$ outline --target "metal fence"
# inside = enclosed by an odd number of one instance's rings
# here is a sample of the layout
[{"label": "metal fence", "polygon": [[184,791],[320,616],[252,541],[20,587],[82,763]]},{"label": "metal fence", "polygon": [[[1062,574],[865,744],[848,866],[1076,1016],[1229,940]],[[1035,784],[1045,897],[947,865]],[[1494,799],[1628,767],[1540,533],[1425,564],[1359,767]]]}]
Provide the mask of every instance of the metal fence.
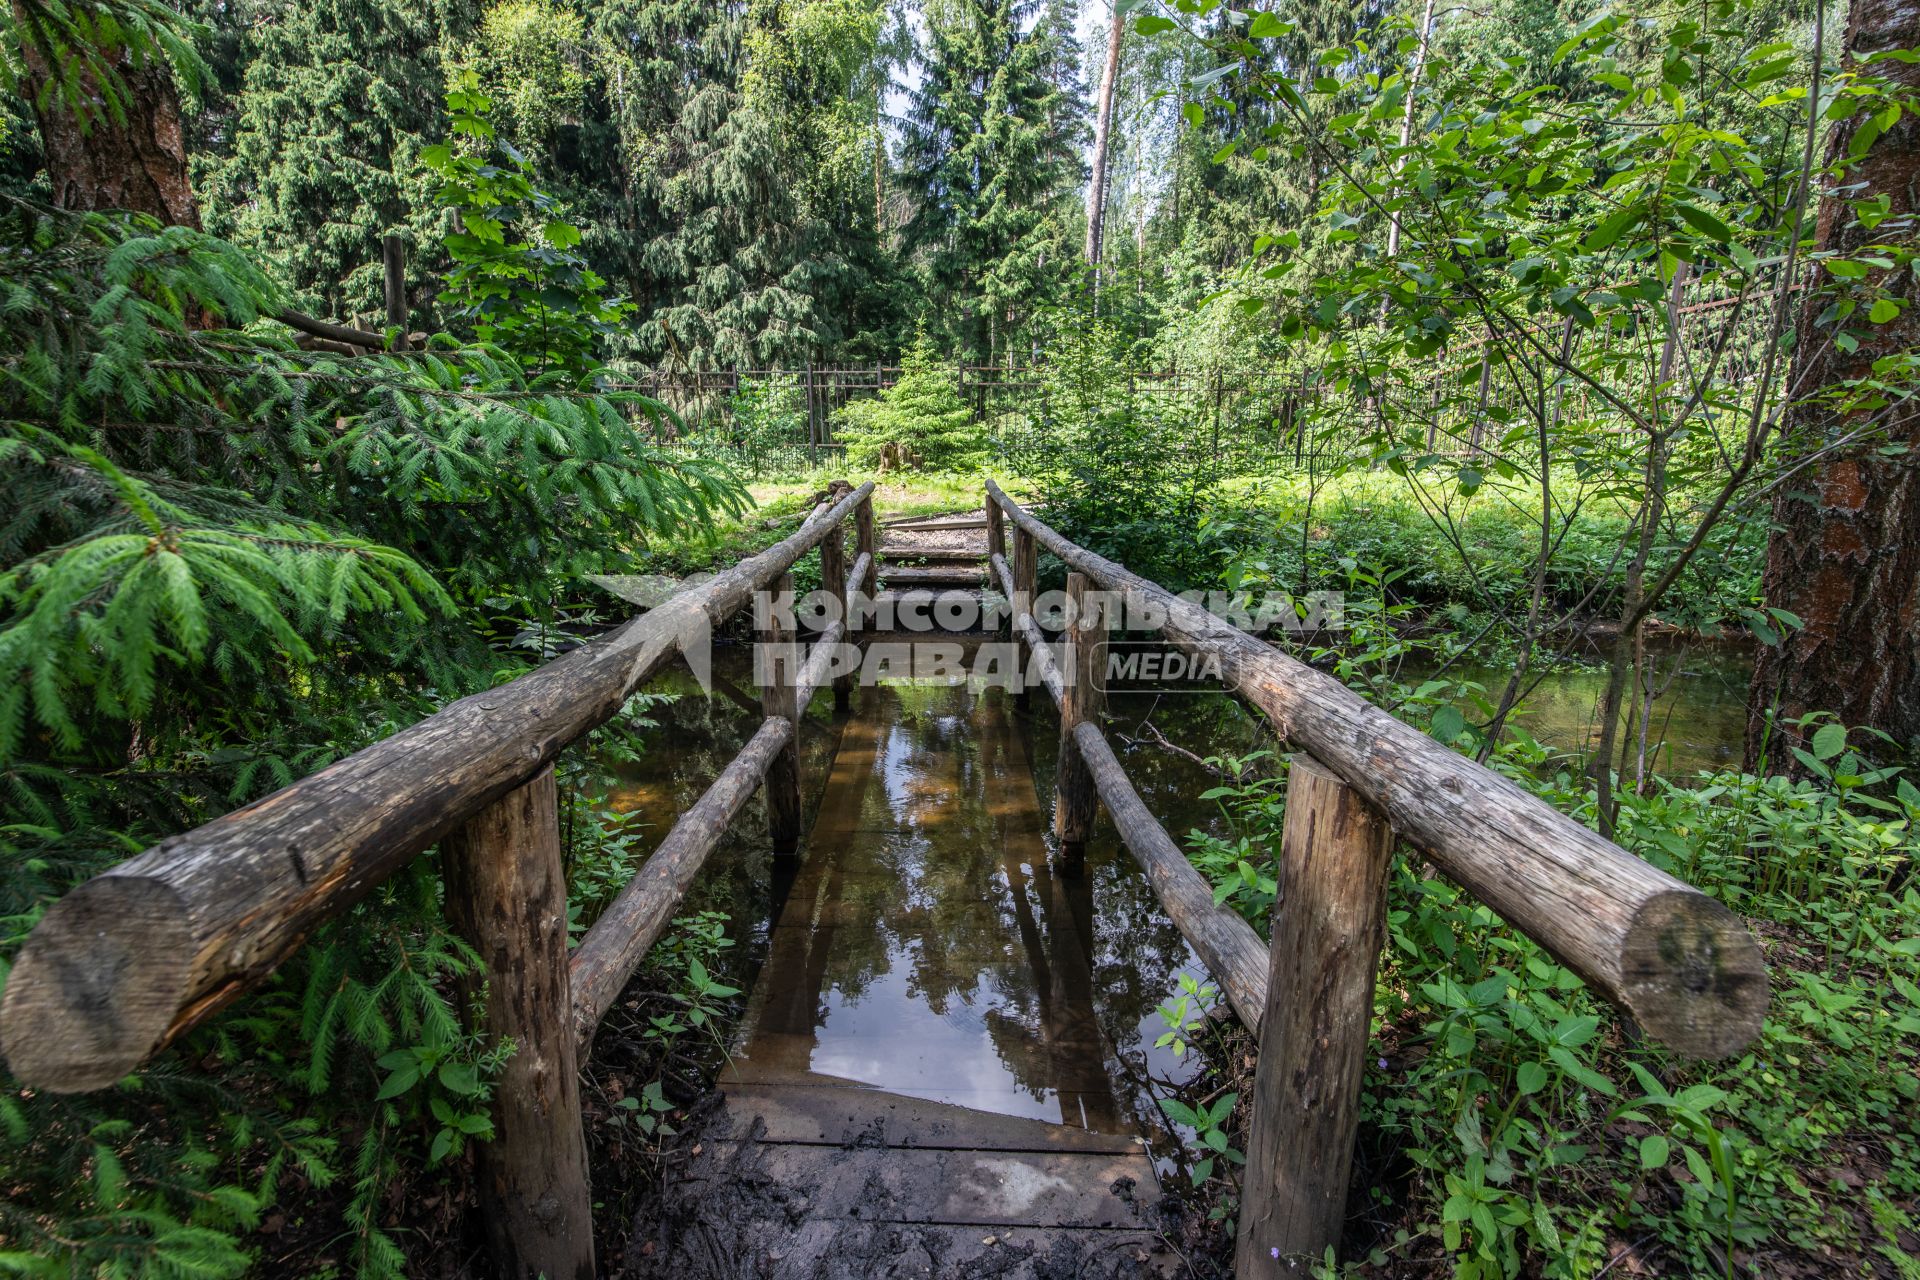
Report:
[{"label": "metal fence", "polygon": [[[1745,293],[1682,288],[1663,303],[1646,303],[1636,327],[1580,326],[1551,314],[1462,335],[1373,393],[1322,385],[1315,369],[1296,364],[1266,368],[1079,371],[1087,386],[1076,394],[1073,374],[1050,364],[957,366],[953,371],[960,395],[986,433],[993,461],[1006,466],[1046,465],[1093,428],[1090,420],[1117,406],[1157,419],[1189,449],[1205,451],[1221,474],[1252,474],[1268,467],[1310,467],[1384,432],[1423,442],[1428,452],[1466,457],[1503,448],[1524,450],[1526,431],[1503,443],[1509,424],[1526,424],[1543,414],[1562,424],[1590,423],[1607,432],[1633,429],[1619,404],[1640,400],[1655,381],[1711,390],[1713,404],[1746,401],[1757,384],[1771,330],[1773,285],[1764,281]],[[650,395],[673,409],[678,421],[655,423],[659,443],[724,460],[756,477],[831,464],[845,447],[835,436],[836,416],[845,406],[893,388],[905,370],[897,363],[696,371],[637,367],[623,370],[621,385]],[[1586,376],[1563,375],[1555,360],[1583,369]]]}]

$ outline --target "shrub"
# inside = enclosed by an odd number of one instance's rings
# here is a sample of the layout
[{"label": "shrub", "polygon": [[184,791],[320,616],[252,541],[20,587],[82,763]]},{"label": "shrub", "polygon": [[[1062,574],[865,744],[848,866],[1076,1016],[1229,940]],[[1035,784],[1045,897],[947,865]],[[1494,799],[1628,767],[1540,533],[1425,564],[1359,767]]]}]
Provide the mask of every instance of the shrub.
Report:
[{"label": "shrub", "polygon": [[901,378],[877,398],[848,404],[836,416],[837,429],[846,446],[849,471],[913,469],[958,471],[977,468],[986,460],[987,434],[961,396],[955,368],[938,360],[924,334],[904,353]]}]

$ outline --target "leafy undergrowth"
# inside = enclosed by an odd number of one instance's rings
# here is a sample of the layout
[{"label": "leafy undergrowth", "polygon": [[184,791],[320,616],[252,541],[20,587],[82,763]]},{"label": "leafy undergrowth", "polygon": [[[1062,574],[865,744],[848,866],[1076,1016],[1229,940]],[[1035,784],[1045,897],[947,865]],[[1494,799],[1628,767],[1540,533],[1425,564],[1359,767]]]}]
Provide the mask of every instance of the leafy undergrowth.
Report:
[{"label": "leafy undergrowth", "polygon": [[[1364,1116],[1339,1275],[1581,1278],[1604,1274],[1706,1277],[1920,1276],[1920,891],[1912,881],[1920,792],[1891,770],[1871,768],[1836,729],[1823,736],[1803,781],[1722,772],[1660,781],[1625,802],[1618,840],[1634,853],[1715,895],[1749,922],[1767,954],[1773,1002],[1760,1037],[1733,1061],[1682,1062],[1646,1040],[1539,947],[1411,857],[1397,862],[1364,1091]],[[1228,820],[1227,835],[1193,834],[1192,857],[1229,901],[1264,931],[1274,892],[1271,857],[1284,812],[1282,779],[1266,776],[1215,791]],[[1593,800],[1576,774],[1524,739],[1495,756],[1495,766],[1560,809],[1590,820]],[[1194,1093],[1250,1097],[1251,1051],[1245,1042],[1199,1037],[1214,1070]],[[1245,1146],[1245,1109],[1214,1117],[1190,1099],[1168,1103],[1175,1116],[1226,1153]],[[1230,1224],[1238,1170],[1225,1158],[1204,1171],[1223,1222]]]}]

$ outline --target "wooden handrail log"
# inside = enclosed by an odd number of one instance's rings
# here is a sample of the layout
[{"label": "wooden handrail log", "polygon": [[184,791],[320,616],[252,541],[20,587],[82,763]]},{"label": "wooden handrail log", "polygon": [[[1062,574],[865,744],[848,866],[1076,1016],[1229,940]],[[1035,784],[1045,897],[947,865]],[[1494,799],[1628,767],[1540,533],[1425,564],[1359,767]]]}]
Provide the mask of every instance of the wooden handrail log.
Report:
[{"label": "wooden handrail log", "polygon": [[846,633],[845,621],[833,621],[814,643],[796,681],[796,703],[799,715],[803,717],[813,694],[826,685],[830,677],[831,664]]},{"label": "wooden handrail log", "polygon": [[855,595],[866,591],[866,582],[873,569],[873,555],[862,551],[854,560],[846,578],[845,598],[851,600]]},{"label": "wooden handrail log", "polygon": [[[1268,986],[1268,953],[1254,929],[1233,910],[1216,904],[1211,886],[1189,862],[1135,790],[1099,727],[1089,720],[1074,727],[1074,738],[1092,775],[1101,800],[1124,844],[1144,869],[1164,909],[1206,965],[1244,1025],[1256,1032],[1263,1014]],[[1063,675],[1031,613],[1019,613],[1012,618],[1014,629],[1029,637],[1035,665],[1056,706],[1063,700]],[[1007,571],[1002,557],[995,556],[999,570]]]},{"label": "wooden handrail log", "polygon": [[1225,683],[1268,715],[1283,739],[1309,753],[1386,814],[1398,836],[1579,975],[1599,994],[1630,1012],[1647,1033],[1684,1054],[1719,1058],[1736,1052],[1757,1035],[1768,1004],[1766,972],[1759,948],[1740,920],[1724,905],[1634,856],[1491,771],[1461,756],[1351,692],[1343,685],[1105,558],[1083,549],[1022,509],[989,480],[986,489],[1010,519],[1072,567],[1123,597],[1128,611],[1164,617],[1163,633],[1189,651],[1219,657]]},{"label": "wooden handrail log", "polygon": [[56,903],[26,939],[0,1002],[0,1048],[20,1081],[60,1092],[108,1086],[186,1030],[264,980],[325,920],[344,911],[411,858],[487,805],[531,778],[581,735],[609,719],[688,640],[701,639],[824,537],[871,495],[870,483],[813,512],[795,534],[707,581],[687,587],[644,616],[501,687],[469,697],[253,804],[172,838],[81,885]]},{"label": "wooden handrail log", "polygon": [[1073,737],[1094,780],[1100,799],[1130,852],[1143,867],[1163,907],[1211,973],[1245,1027],[1257,1033],[1263,1014],[1268,986],[1268,952],[1253,928],[1231,908],[1216,904],[1212,887],[1198,870],[1194,868],[1136,792],[1097,724],[1084,720],[1073,729]]},{"label": "wooden handrail log", "polygon": [[[1064,690],[1064,676],[1044,632],[1030,612],[1012,614],[1011,626],[1015,634],[1025,641],[1032,656],[1031,663],[1056,706],[1062,701]],[[1003,556],[995,554],[991,556],[992,566],[1008,601],[1013,600],[1012,573]]]},{"label": "wooden handrail log", "polygon": [[671,920],[694,879],[735,818],[759,787],[770,760],[793,739],[794,725],[782,717],[769,718],[675,826],[581,940],[570,961],[575,1027],[583,1053],[637,966]]}]

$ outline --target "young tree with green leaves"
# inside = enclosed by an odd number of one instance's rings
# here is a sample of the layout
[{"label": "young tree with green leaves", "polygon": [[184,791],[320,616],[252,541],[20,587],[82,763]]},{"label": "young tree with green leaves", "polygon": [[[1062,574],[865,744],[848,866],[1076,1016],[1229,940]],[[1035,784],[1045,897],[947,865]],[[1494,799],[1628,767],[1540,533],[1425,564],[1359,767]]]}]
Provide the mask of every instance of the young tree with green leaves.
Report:
[{"label": "young tree with green leaves", "polygon": [[837,434],[845,446],[847,465],[857,471],[933,470],[966,473],[985,463],[989,443],[984,429],[960,393],[957,371],[941,359],[924,333],[903,354],[900,378],[876,398],[852,401],[836,414]]}]

